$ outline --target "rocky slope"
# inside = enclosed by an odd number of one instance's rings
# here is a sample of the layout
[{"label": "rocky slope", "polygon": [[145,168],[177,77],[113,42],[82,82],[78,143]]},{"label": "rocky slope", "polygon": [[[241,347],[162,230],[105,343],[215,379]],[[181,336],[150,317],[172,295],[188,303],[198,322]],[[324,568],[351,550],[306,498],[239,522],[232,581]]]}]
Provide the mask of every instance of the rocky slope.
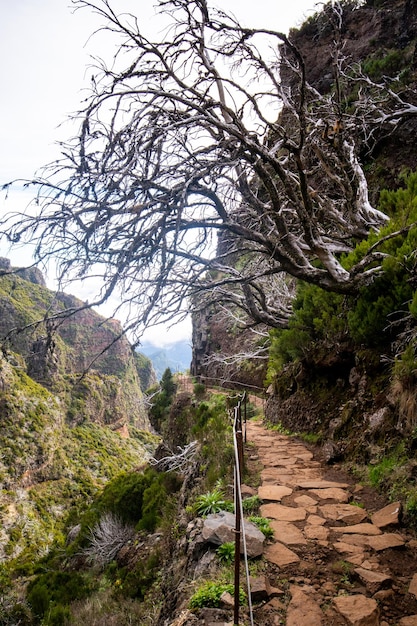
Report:
[{"label": "rocky slope", "polygon": [[[142,464],[154,450],[157,438],[151,433],[140,382],[140,373],[152,382],[152,371],[148,361],[134,354],[126,338],[115,341],[122,333],[121,325],[115,320],[106,320],[86,307],[66,318],[63,310],[82,307],[82,302],[63,293],[55,294],[46,288],[41,273],[34,269],[13,271],[6,260],[2,260],[1,268],[5,273],[0,279],[0,335],[4,338],[0,360],[0,547],[0,566],[11,572],[18,568],[28,567],[55,542],[62,542],[64,530],[73,512],[87,506],[93,496],[101,490],[107,481],[124,470],[130,470]],[[43,321],[50,312],[56,316],[53,322]]]}]

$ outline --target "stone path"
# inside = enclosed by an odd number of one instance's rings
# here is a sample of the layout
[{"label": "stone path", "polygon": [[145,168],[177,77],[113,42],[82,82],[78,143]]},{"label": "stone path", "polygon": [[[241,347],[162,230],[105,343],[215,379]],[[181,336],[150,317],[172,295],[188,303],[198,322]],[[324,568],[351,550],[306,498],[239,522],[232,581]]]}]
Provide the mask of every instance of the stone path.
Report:
[{"label": "stone path", "polygon": [[393,503],[376,511],[366,510],[361,503],[362,487],[349,481],[326,480],[326,467],[314,458],[312,452],[301,442],[268,430],[260,423],[250,421],[247,425],[247,440],[256,447],[248,448],[252,463],[258,461],[261,469],[261,485],[257,491],[262,500],[261,515],[270,519],[275,540],[267,545],[264,556],[267,561],[265,585],[274,589],[273,596],[266,594],[264,603],[255,608],[256,625],[317,626],[417,626],[417,542],[400,527],[400,503]]}]

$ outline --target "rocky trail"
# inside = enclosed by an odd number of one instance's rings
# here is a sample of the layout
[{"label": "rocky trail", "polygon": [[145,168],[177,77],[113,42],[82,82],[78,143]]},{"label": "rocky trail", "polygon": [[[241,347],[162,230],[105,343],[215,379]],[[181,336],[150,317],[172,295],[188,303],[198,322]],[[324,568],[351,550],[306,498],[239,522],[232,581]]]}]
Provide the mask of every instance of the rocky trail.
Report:
[{"label": "rocky trail", "polygon": [[273,626],[283,624],[290,626],[417,626],[417,542],[410,532],[401,527],[401,506],[395,502],[387,505],[371,490],[357,484],[340,470],[327,467],[317,459],[304,443],[294,439],[266,429],[260,422],[250,421],[247,425],[247,462],[250,470],[261,471],[261,483],[258,493],[263,502],[260,513],[271,520],[275,538],[265,548],[264,557],[266,564],[265,572],[253,581],[254,621],[257,626]]}]

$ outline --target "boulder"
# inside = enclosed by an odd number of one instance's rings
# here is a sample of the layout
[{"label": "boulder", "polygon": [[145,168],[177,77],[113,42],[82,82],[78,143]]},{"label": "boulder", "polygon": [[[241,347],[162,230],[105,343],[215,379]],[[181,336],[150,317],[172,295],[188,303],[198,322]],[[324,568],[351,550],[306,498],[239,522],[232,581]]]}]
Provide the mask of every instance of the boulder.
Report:
[{"label": "boulder", "polygon": [[251,598],[253,602],[259,602],[267,600],[270,596],[271,587],[269,582],[266,576],[258,576],[256,577],[250,577],[250,586]]},{"label": "boulder", "polygon": [[[236,523],[234,514],[229,512],[221,511],[219,513],[208,515],[203,522],[202,533],[202,537],[205,542],[216,545],[220,545],[227,542],[233,542],[235,539],[235,531]],[[264,534],[251,522],[245,520],[244,524],[247,552],[249,557],[255,557],[260,556],[263,552],[263,546],[265,538]],[[243,552],[243,541],[241,541],[241,552]]]}]

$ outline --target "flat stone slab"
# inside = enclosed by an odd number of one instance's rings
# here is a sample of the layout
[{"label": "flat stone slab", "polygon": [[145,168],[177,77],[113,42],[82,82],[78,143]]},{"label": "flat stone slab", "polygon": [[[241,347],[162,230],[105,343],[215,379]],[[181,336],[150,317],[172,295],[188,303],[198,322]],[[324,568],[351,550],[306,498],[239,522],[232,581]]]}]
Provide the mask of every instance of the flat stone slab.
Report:
[{"label": "flat stone slab", "polygon": [[377,551],[381,551],[390,548],[394,548],[404,546],[405,542],[402,536],[398,534],[392,533],[386,533],[379,536],[371,537],[368,538],[368,544],[373,550]]},{"label": "flat stone slab", "polygon": [[331,488],[323,488],[311,489],[310,491],[321,499],[326,500],[328,499],[335,500],[340,503],[348,503],[350,495],[344,490],[341,488],[333,487]]},{"label": "flat stone slab", "polygon": [[370,523],[360,523],[351,526],[335,527],[331,527],[331,530],[335,532],[340,532],[346,534],[358,534],[370,536],[373,535],[379,535],[383,533],[379,528],[374,525]]},{"label": "flat stone slab", "polygon": [[329,529],[323,526],[315,525],[307,525],[304,529],[305,536],[310,540],[327,541],[329,536]]},{"label": "flat stone slab", "polygon": [[352,544],[345,542],[340,541],[333,544],[334,549],[340,553],[345,554],[352,554],[363,555],[363,558],[365,558],[364,554],[365,555],[363,546]]},{"label": "flat stone slab", "polygon": [[342,535],[339,540],[340,541],[353,545],[356,545],[364,547],[368,547],[369,545],[369,541],[370,537],[366,535],[358,534],[345,534],[347,535]]},{"label": "flat stone slab", "polygon": [[392,503],[380,510],[376,512],[372,515],[372,523],[380,528],[384,528],[393,525],[398,526],[400,522],[400,517],[402,508],[401,503],[398,501]]},{"label": "flat stone slab", "polygon": [[307,519],[307,524],[311,525],[320,526],[324,525],[326,523],[326,519],[323,518],[318,515],[312,514]]},{"label": "flat stone slab", "polygon": [[281,567],[294,563],[301,561],[297,554],[288,548],[284,545],[278,542],[277,542],[267,547],[264,554],[266,560],[277,565]]},{"label": "flat stone slab", "polygon": [[261,479],[263,483],[273,481],[280,484],[284,484],[286,478],[291,480],[292,476],[291,473],[286,470],[285,472],[278,470],[274,468],[268,468],[261,471]]},{"label": "flat stone slab", "polygon": [[260,507],[261,516],[281,521],[291,522],[296,521],[303,521],[306,517],[306,510],[300,507],[295,508],[273,503],[268,503]]},{"label": "flat stone slab", "polygon": [[348,554],[345,556],[345,560],[350,563],[357,566],[365,567],[365,563],[367,558],[367,554],[364,552],[356,554]]},{"label": "flat stone slab", "polygon": [[338,611],[347,621],[351,626],[379,626],[379,610],[376,600],[369,598],[360,594],[349,596],[339,596],[333,599],[333,603]]},{"label": "flat stone slab", "polygon": [[398,623],[399,626],[417,626],[417,615],[410,615],[412,616],[407,616],[400,619]]},{"label": "flat stone slab", "polygon": [[280,502],[283,497],[290,495],[293,491],[293,489],[289,487],[281,485],[263,485],[258,488],[258,495],[262,500],[266,500],[271,501]]},{"label": "flat stone slab", "polygon": [[346,489],[350,486],[346,483],[342,483],[336,482],[317,479],[318,480],[311,480],[301,481],[296,485],[305,489],[316,489],[337,488]]},{"label": "flat stone slab", "polygon": [[293,524],[276,520],[270,522],[271,527],[274,531],[274,535],[275,539],[287,545],[306,545],[307,543],[302,531]]},{"label": "flat stone slab", "polygon": [[294,498],[294,503],[298,506],[300,506],[306,508],[317,505],[317,501],[309,496],[307,495],[304,495]]},{"label": "flat stone slab", "polygon": [[354,570],[360,579],[365,585],[368,590],[372,595],[381,589],[385,589],[391,585],[392,581],[391,577],[387,574],[366,569],[362,567],[359,567]]},{"label": "flat stone slab", "polygon": [[295,456],[299,459],[305,462],[313,460],[313,453],[304,449],[305,450],[295,450],[294,452],[294,456]]},{"label": "flat stone slab", "polygon": [[303,626],[307,624],[310,626],[321,626],[323,622],[323,614],[318,603],[314,599],[311,594],[292,584],[290,587],[291,600],[288,606],[286,620],[286,626]]},{"label": "flat stone slab", "polygon": [[328,520],[341,521],[348,525],[358,524],[364,521],[368,516],[367,511],[357,506],[339,503],[341,504],[329,504],[321,505],[319,509],[323,516]]}]

